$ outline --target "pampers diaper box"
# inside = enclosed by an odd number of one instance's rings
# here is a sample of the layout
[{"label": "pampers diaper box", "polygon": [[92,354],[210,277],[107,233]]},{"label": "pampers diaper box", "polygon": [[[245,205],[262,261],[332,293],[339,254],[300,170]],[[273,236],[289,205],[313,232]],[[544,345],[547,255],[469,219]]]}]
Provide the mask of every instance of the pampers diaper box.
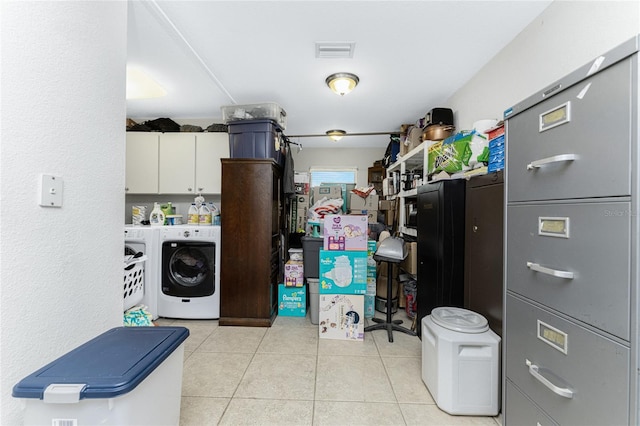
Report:
[{"label": "pampers diaper box", "polygon": [[367,251],[342,251],[320,250],[319,255],[319,294],[326,294],[331,293],[336,294],[366,294],[367,290]]},{"label": "pampers diaper box", "polygon": [[323,247],[325,250],[350,251],[367,251],[368,229],[368,219],[366,215],[326,215],[324,218],[324,242]]},{"label": "pampers diaper box", "polygon": [[278,284],[278,315],[284,316],[306,317],[306,286],[298,287],[288,287],[283,284]]},{"label": "pampers diaper box", "polygon": [[342,294],[319,294],[319,337],[327,339],[362,341],[364,340],[364,295]]}]

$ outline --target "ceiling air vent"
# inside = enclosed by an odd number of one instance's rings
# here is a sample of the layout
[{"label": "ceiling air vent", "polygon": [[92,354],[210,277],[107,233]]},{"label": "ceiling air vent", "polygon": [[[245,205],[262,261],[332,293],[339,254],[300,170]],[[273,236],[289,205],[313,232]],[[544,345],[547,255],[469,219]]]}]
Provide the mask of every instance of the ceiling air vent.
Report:
[{"label": "ceiling air vent", "polygon": [[316,58],[352,58],[355,46],[355,42],[316,42]]}]

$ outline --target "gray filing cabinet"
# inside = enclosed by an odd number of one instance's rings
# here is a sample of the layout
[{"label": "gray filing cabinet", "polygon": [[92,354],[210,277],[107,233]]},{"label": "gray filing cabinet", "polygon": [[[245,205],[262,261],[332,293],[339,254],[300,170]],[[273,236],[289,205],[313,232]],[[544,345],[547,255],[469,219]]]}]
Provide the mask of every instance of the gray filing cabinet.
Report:
[{"label": "gray filing cabinet", "polygon": [[618,425],[638,424],[638,366],[638,287],[639,213],[639,158],[638,139],[639,59],[640,37],[635,37],[511,108],[505,111],[507,141],[505,243],[504,402],[504,424]]}]

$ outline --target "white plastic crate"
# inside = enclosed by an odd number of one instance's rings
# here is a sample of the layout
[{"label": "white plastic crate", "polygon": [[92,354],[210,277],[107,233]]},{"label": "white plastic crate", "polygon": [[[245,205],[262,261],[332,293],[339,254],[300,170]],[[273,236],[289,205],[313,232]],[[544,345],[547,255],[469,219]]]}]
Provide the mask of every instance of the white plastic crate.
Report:
[{"label": "white plastic crate", "polygon": [[124,291],[123,310],[126,310],[134,306],[142,301],[144,294],[144,263],[147,259],[147,255],[145,255],[135,258],[132,256],[125,256],[124,261]]}]

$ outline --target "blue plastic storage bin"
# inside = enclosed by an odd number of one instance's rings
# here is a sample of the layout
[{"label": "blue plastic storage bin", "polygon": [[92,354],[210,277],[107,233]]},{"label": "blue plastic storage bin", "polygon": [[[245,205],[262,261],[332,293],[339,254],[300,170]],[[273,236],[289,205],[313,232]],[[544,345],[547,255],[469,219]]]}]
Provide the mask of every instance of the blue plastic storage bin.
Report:
[{"label": "blue plastic storage bin", "polygon": [[228,123],[230,153],[230,158],[274,158],[281,166],[284,165],[286,151],[282,139],[282,129],[274,120],[248,120]]},{"label": "blue plastic storage bin", "polygon": [[87,425],[91,424],[112,425],[178,425],[179,421],[184,347],[183,343],[189,335],[188,329],[181,327],[120,327],[109,330],[27,376],[14,386],[12,396],[25,400],[24,425],[53,424],[54,420],[61,424]]}]

